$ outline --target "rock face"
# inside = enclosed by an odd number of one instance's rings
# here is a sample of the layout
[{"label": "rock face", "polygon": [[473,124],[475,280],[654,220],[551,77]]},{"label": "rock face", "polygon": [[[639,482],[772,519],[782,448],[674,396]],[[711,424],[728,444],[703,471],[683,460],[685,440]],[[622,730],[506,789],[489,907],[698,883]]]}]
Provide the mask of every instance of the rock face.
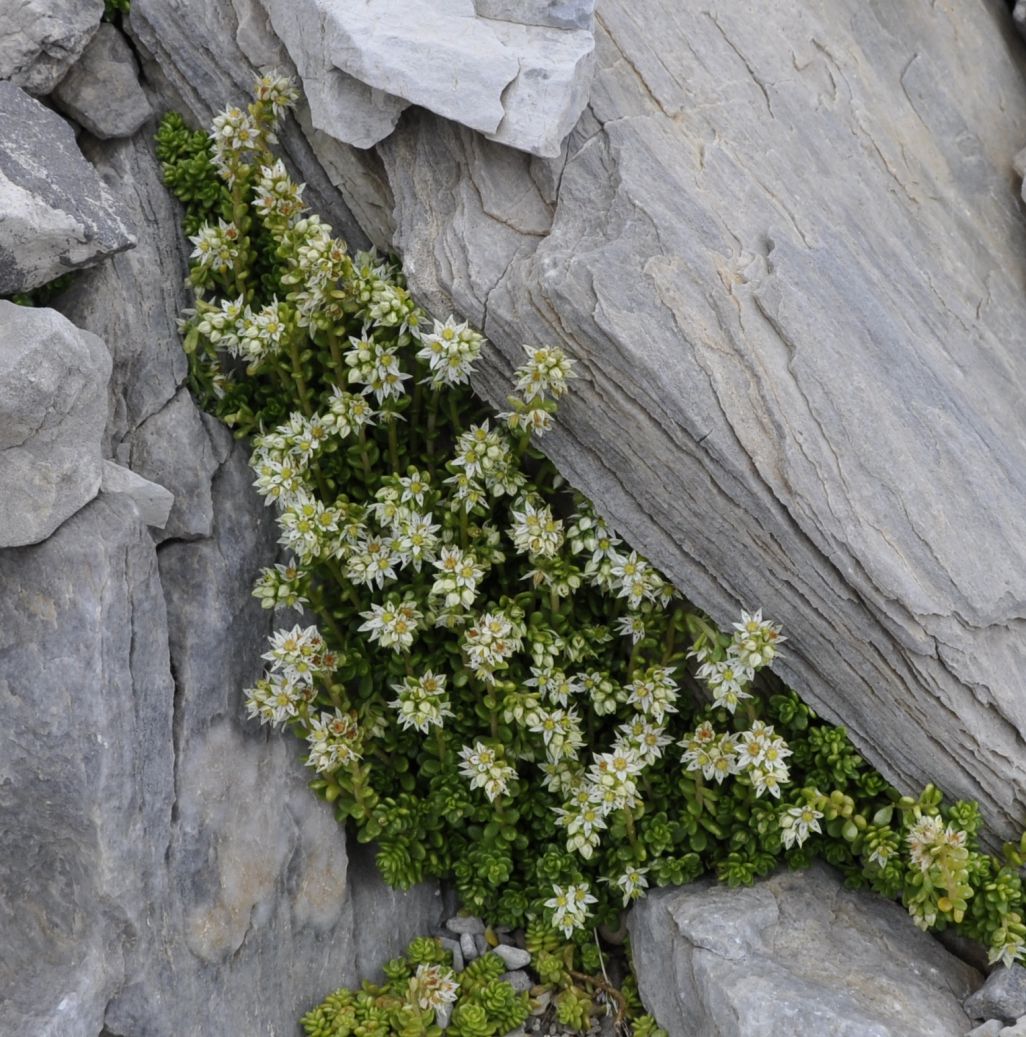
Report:
[{"label": "rock face", "polygon": [[112,365],[103,341],[73,325],[52,310],[36,310],[0,300],[0,487],[0,548],[40,542],[98,493],[101,477],[101,444],[106,415],[106,387]]},{"label": "rock face", "polygon": [[1017,345],[1026,322],[1026,231],[1010,166],[1026,135],[1023,48],[1001,3],[898,8],[808,0],[753,19],[726,5],[604,3],[597,12],[599,65],[588,108],[568,142],[566,162],[520,156],[423,112],[408,116],[379,148],[395,203],[396,238],[411,286],[429,309],[469,316],[498,347],[476,384],[499,405],[523,342],[557,342],[577,358],[581,375],[545,445],[570,480],[595,499],[608,518],[721,624],[756,604],[783,624],[791,640],[779,670],[821,713],[844,722],[870,760],[907,788],[933,779],[952,795],[978,798],[1001,834],[1018,831],[1026,814],[1026,700],[1021,694],[1026,662],[1026,423],[1023,416],[1026,364]]},{"label": "rock face", "polygon": [[137,64],[129,46],[120,32],[113,25],[103,24],[97,31],[74,66],[55,89],[54,97],[62,110],[95,136],[102,139],[131,136],[152,115],[149,103],[139,81]]},{"label": "rock face", "polygon": [[3,12],[3,30],[0,34],[0,79],[8,79],[34,94],[48,94],[78,58],[99,26],[104,9],[104,0],[16,0],[5,4]]},{"label": "rock face", "polygon": [[0,82],[0,279],[0,296],[30,290],[74,269],[130,247],[134,243],[117,214],[117,207],[97,175],[78,149],[72,129],[62,119],[9,82]]},{"label": "rock face", "polygon": [[492,5],[493,16],[481,17],[472,0],[459,0],[444,5],[418,0],[337,3],[326,0],[259,0],[296,64],[309,97],[314,126],[343,142],[367,148],[387,136],[408,104],[417,104],[511,146],[540,155],[559,156],[561,143],[584,108],[591,79],[594,43],[590,28],[575,24],[587,20],[587,4],[532,4],[523,19],[509,3]]},{"label": "rock face", "polygon": [[904,909],[873,894],[844,890],[837,874],[821,864],[806,872],[779,874],[750,888],[732,889],[700,882],[680,890],[660,890],[640,902],[631,912],[631,944],[644,1003],[673,1037],[747,1037],[782,1033],[799,1037],[962,1037],[972,1025],[959,1003],[981,980],[977,973],[916,928]]}]

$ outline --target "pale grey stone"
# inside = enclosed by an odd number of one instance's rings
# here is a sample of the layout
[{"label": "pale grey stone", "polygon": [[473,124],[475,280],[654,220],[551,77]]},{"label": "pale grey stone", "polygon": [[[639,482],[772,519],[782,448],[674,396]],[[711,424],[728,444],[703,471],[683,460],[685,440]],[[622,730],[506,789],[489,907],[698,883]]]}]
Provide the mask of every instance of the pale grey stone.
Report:
[{"label": "pale grey stone", "polygon": [[1016,963],[1008,967],[999,967],[989,974],[983,986],[967,999],[964,1006],[966,1013],[973,1019],[1000,1019],[1009,1024],[1026,1014],[1026,969]]},{"label": "pale grey stone", "polygon": [[504,116],[496,131],[486,134],[489,138],[516,149],[551,158],[560,155],[563,142],[578,120],[588,100],[595,63],[594,38],[590,31],[554,31],[529,25],[524,26],[505,22],[494,22],[493,27],[496,37],[518,57],[518,74],[502,95]]},{"label": "pale grey stone", "polygon": [[0,299],[0,527],[0,548],[39,542],[93,498],[99,490],[101,478],[101,444],[106,415],[106,388],[111,369],[110,354],[98,337],[77,328],[54,310],[22,307]]},{"label": "pale grey stone", "polygon": [[109,494],[123,494],[129,497],[134,503],[140,518],[146,525],[160,529],[165,528],[174,500],[174,495],[163,486],[145,479],[128,469],[108,460],[104,460],[102,465],[101,492]]},{"label": "pale grey stone", "polygon": [[102,1030],[106,1006],[131,971],[125,960],[133,944],[146,940],[145,912],[161,887],[172,802],[172,693],[165,612],[152,540],[127,497],[103,495],[83,508],[41,545],[0,550],[0,707],[5,720],[0,735],[0,826],[5,834],[0,869],[0,1033],[38,1037],[94,1037]]},{"label": "pale grey stone", "polygon": [[777,669],[824,717],[843,723],[871,762],[907,791],[933,780],[955,798],[977,798],[1000,838],[1019,832],[1026,813],[1026,707],[1020,675],[1026,670],[1026,411],[1026,356],[1016,347],[1026,323],[1026,228],[1010,164],[1026,137],[1022,44],[1000,3],[898,7],[841,0],[839,4],[791,3],[753,20],[729,4],[605,5],[596,29],[599,61],[588,108],[567,143],[565,163],[516,155],[423,112],[408,113],[380,150],[395,203],[396,238],[412,291],[434,313],[455,312],[481,325],[493,346],[474,385],[503,408],[524,342],[561,344],[577,362],[579,378],[544,445],[568,479],[594,499],[604,515],[720,625],[734,621],[740,608],[762,607],[791,637]]},{"label": "pale grey stone", "polygon": [[676,1037],[751,1037],[758,1034],[786,1033],[791,1037],[933,1037],[964,1034],[972,1025],[960,1006],[963,998],[980,980],[979,974],[946,951],[927,934],[917,929],[905,909],[872,893],[844,890],[839,874],[819,863],[807,871],[780,873],[750,888],[729,888],[702,881],[680,889],[660,889],[634,907],[628,926],[641,996],[648,1010]]},{"label": "pale grey stone", "polygon": [[[119,210],[138,240],[135,248],[78,274],[70,287],[52,303],[74,323],[105,340],[113,357],[106,449],[111,456],[118,453],[126,436],[169,403],[186,377],[187,365],[176,323],[189,298],[183,285],[187,270],[188,246],[180,228],[180,210],[163,183],[148,129],[128,140],[87,145],[86,154],[118,201]],[[127,464],[127,444],[118,459]]]},{"label": "pale grey stone", "polygon": [[2,10],[3,23],[0,29],[0,79],[6,79],[34,94],[48,94],[79,57],[98,28],[104,9],[104,0],[9,0]]},{"label": "pale grey stone", "polygon": [[499,976],[500,980],[509,984],[513,989],[519,993],[529,991],[533,985],[531,978],[526,972],[519,970],[507,971]]},{"label": "pale grey stone", "polygon": [[505,944],[499,944],[491,950],[502,959],[506,965],[508,970],[516,970],[524,968],[531,963],[531,955],[527,950]]},{"label": "pale grey stone", "polygon": [[464,934],[477,935],[485,933],[485,924],[479,917],[466,915],[455,915],[446,921],[445,926],[449,931],[460,935]]},{"label": "pale grey stone", "polygon": [[991,1019],[974,1028],[965,1035],[965,1037],[997,1037],[1007,1032],[1001,1020]]},{"label": "pale grey stone", "polygon": [[1026,1017],[1023,1017],[1010,1026],[1006,1027],[999,1031],[1000,1037],[1026,1037]]},{"label": "pale grey stone", "polygon": [[440,937],[439,940],[442,947],[451,953],[452,957],[452,967],[455,972],[461,972],[465,965],[461,947],[459,941],[444,937]]},{"label": "pale grey stone", "polygon": [[[584,108],[593,69],[594,38],[590,28],[555,26],[543,20],[499,20],[479,17],[471,0],[454,0],[442,6],[427,0],[371,0],[365,3],[336,3],[331,0],[260,0],[277,35],[284,43],[304,83],[314,128],[363,149],[387,137],[404,109],[413,103],[488,135],[512,147],[547,156],[560,155],[560,145]],[[237,38],[252,60],[266,51],[249,12]]]},{"label": "pale grey stone", "polygon": [[554,28],[592,30],[594,23],[595,0],[474,0],[475,12],[482,17],[527,25],[544,26]]},{"label": "pale grey stone", "polygon": [[443,1030],[447,1029],[451,1021],[453,1006],[451,1003],[444,1003],[435,1008],[435,1021],[437,1026]]},{"label": "pale grey stone", "polygon": [[212,479],[231,448],[231,437],[226,428],[203,415],[186,389],[181,389],[165,407],[144,421],[131,435],[127,451],[123,451],[123,463],[144,478],[168,488],[174,494],[174,503],[167,523],[156,539],[193,539],[211,536],[214,521],[212,489]]},{"label": "pale grey stone", "polygon": [[1016,0],[1013,10],[1013,20],[1016,27],[1021,34],[1026,38],[1026,0]]},{"label": "pale grey stone", "polygon": [[476,959],[479,955],[478,949],[473,935],[469,933],[462,933],[459,938],[460,946],[466,963],[468,963]]},{"label": "pale grey stone", "polygon": [[0,81],[0,296],[29,290],[52,280],[62,274],[131,247],[135,242],[121,222],[114,200],[78,148],[70,125],[12,83]]},{"label": "pale grey stone", "polygon": [[128,44],[118,29],[110,24],[103,24],[91,39],[79,59],[55,89],[53,97],[59,108],[96,137],[103,139],[132,136],[150,117],[153,111],[140,84],[137,63]]}]

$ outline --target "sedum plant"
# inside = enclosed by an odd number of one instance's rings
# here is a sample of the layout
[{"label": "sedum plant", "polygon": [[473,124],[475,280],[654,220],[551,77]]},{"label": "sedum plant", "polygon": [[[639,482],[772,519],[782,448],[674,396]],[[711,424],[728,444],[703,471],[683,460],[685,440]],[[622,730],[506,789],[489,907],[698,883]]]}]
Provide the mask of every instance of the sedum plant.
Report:
[{"label": "sedum plant", "polygon": [[[684,883],[710,870],[729,884],[749,883],[783,863],[797,868],[821,855],[848,878],[902,900],[922,927],[954,927],[989,945],[993,961],[1021,958],[1025,935],[1020,877],[1026,839],[995,858],[978,847],[979,814],[972,803],[946,805],[933,787],[916,799],[902,796],[856,754],[843,729],[823,723],[768,671],[785,641],[778,627],[752,611],[724,634],[691,605],[564,480],[539,448],[574,377],[574,362],[555,345],[526,346],[505,412],[495,414],[470,390],[471,369],[488,344],[462,320],[431,318],[415,303],[394,260],[349,249],[303,201],[303,190],[272,151],[275,125],[297,96],[289,80],[273,75],[260,78],[249,109],[228,107],[205,135],[168,115],[157,136],[166,182],[185,204],[195,306],[182,320],[192,388],[201,402],[252,443],[254,485],[277,516],[282,560],[261,573],[253,593],[282,621],[265,654],[266,673],[246,694],[249,715],[300,738],[314,788],[363,841],[375,841],[384,878],[403,887],[433,876],[453,880],[466,907],[498,924],[546,926],[591,959],[592,930],[617,931],[622,911],[653,885]],[[583,1023],[582,1009],[567,994],[565,1016]],[[572,970],[551,970],[569,991]]]},{"label": "sedum plant", "polygon": [[301,1024],[307,1037],[384,1037],[441,1037],[443,1021],[450,1037],[494,1037],[508,1033],[522,1026],[529,1014],[529,998],[500,978],[506,967],[499,955],[489,954],[477,959],[460,972],[454,972],[452,957],[435,938],[415,938],[404,955],[386,964],[384,984],[364,982],[360,990],[339,989],[303,1017]]}]

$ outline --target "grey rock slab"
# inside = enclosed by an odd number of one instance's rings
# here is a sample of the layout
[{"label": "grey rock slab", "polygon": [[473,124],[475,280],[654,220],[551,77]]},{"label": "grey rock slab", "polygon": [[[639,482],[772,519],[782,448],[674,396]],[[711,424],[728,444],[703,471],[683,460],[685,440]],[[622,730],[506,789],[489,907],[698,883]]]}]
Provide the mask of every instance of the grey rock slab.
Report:
[{"label": "grey rock slab", "polygon": [[212,481],[231,446],[230,433],[221,425],[205,417],[196,405],[187,389],[181,389],[165,407],[142,423],[132,434],[126,461],[127,466],[144,478],[168,488],[174,496],[174,505],[158,539],[194,539],[211,536],[214,519]]},{"label": "grey rock slab", "polygon": [[595,0],[474,0],[474,6],[478,16],[521,24],[566,29],[592,30],[594,23]]},{"label": "grey rock slab", "polygon": [[0,873],[0,1033],[55,1037],[93,1037],[102,1030],[107,1003],[126,980],[126,958],[135,944],[147,942],[144,920],[148,906],[160,893],[172,803],[172,692],[164,602],[152,540],[127,497],[103,495],[83,508],[41,545],[0,550],[0,706],[5,720],[0,736],[0,826],[5,834]]},{"label": "grey rock slab", "polygon": [[[480,17],[471,0],[453,0],[441,5],[425,0],[375,0],[340,3],[327,0],[260,0],[277,35],[283,41],[305,85],[313,127],[356,147],[367,148],[388,136],[404,109],[414,103],[524,151],[553,157],[585,106],[593,68],[594,37],[589,28],[556,24],[532,9],[523,20]],[[241,41],[253,58],[260,52],[253,39],[252,20],[247,17]],[[569,20],[580,20],[583,12],[576,10]]]},{"label": "grey rock slab", "polygon": [[102,464],[101,492],[109,494],[123,494],[129,497],[135,505],[140,518],[146,525],[162,529],[166,526],[174,501],[174,495],[164,487],[145,479],[128,469],[108,460],[104,460]]},{"label": "grey rock slab", "polygon": [[704,881],[683,888],[658,890],[632,909],[629,928],[640,993],[647,1008],[674,1037],[756,1037],[779,1033],[802,1037],[933,1037],[962,1035],[972,1026],[960,1003],[981,977],[920,930],[901,907],[874,894],[844,890],[839,874],[819,863],[807,871],[778,874],[747,889],[731,889]]},{"label": "grey rock slab", "polygon": [[991,972],[982,987],[971,995],[965,1002],[965,1012],[973,1019],[1000,1019],[1009,1024],[1026,1015],[1026,969],[1016,963],[1009,967],[1000,967]]},{"label": "grey rock slab", "polygon": [[115,26],[103,23],[93,36],[79,59],[54,90],[53,97],[60,109],[96,137],[104,139],[132,136],[151,116],[152,110],[140,83],[137,62],[125,38]]},{"label": "grey rock slab", "polygon": [[78,329],[54,310],[22,307],[0,299],[0,527],[0,548],[30,544],[44,539],[97,494],[101,479],[101,444],[106,415],[106,389],[112,364],[106,347],[96,336]]},{"label": "grey rock slab", "polygon": [[104,0],[11,0],[4,5],[2,31],[0,35],[0,77],[39,95],[49,93],[77,60],[98,28],[104,9]]},{"label": "grey rock slab", "polygon": [[379,148],[395,202],[396,239],[413,292],[435,313],[456,312],[480,324],[494,345],[474,384],[501,408],[524,342],[561,344],[577,362],[580,376],[544,445],[567,478],[592,498],[611,523],[721,625],[761,605],[791,638],[777,669],[823,716],[844,724],[870,761],[906,790],[934,781],[953,797],[977,798],[999,837],[1012,836],[1026,816],[1026,707],[1020,675],[1026,671],[1026,420],[1026,360],[1018,347],[1026,321],[1026,229],[1010,164],[1026,137],[1023,49],[1002,4],[892,6],[804,1],[751,20],[729,4],[604,4],[596,20],[598,64],[589,105],[566,145],[566,161],[519,157],[422,112],[410,114]]},{"label": "grey rock slab", "polygon": [[72,128],[58,116],[12,83],[0,81],[0,296],[30,290],[70,271],[131,247],[135,242],[121,220],[116,202],[78,148]]},{"label": "grey rock slab", "polygon": [[180,209],[164,186],[149,130],[144,130],[129,140],[88,143],[85,152],[111,193],[118,198],[119,211],[137,239],[136,247],[78,274],[71,285],[52,304],[77,325],[98,335],[107,343],[113,358],[106,446],[109,453],[115,455],[127,435],[170,402],[187,375],[187,365],[176,323],[189,298],[184,287],[189,247],[180,229]]}]

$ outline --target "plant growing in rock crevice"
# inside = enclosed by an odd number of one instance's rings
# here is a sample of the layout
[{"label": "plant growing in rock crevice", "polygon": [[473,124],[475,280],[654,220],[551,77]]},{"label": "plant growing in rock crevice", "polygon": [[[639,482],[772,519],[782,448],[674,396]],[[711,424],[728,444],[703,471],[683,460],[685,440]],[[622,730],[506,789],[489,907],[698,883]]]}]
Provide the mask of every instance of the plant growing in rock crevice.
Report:
[{"label": "plant growing in rock crevice", "polygon": [[[246,692],[250,715],[304,738],[313,787],[364,840],[379,843],[378,864],[389,883],[404,887],[428,877],[452,878],[468,908],[511,927],[544,924],[575,945],[584,972],[596,970],[592,928],[618,929],[622,910],[652,885],[686,882],[710,870],[729,883],[749,883],[784,861],[798,867],[820,854],[849,878],[904,900],[919,925],[957,928],[988,943],[995,960],[1020,957],[1025,936],[1019,876],[1026,840],[999,860],[978,850],[978,815],[970,803],[945,807],[935,789],[903,798],[857,755],[842,730],[822,723],[767,671],[784,638],[761,614],[744,614],[729,635],[717,631],[564,480],[538,447],[573,376],[573,363],[558,347],[526,347],[506,413],[495,415],[470,391],[469,377],[486,341],[462,321],[431,319],[412,300],[396,263],[371,253],[353,254],[302,201],[303,189],[271,153],[274,125],[296,96],[289,81],[270,75],[259,80],[254,104],[219,115],[209,136],[191,132],[173,115],[164,120],[157,141],[168,184],[185,203],[196,304],[183,323],[192,387],[203,403],[253,444],[254,483],[278,517],[284,560],[261,574],[254,592],[268,608],[299,611],[270,641],[265,676]],[[566,1015],[583,1024],[592,1003],[578,976],[550,964],[567,991]]]}]

